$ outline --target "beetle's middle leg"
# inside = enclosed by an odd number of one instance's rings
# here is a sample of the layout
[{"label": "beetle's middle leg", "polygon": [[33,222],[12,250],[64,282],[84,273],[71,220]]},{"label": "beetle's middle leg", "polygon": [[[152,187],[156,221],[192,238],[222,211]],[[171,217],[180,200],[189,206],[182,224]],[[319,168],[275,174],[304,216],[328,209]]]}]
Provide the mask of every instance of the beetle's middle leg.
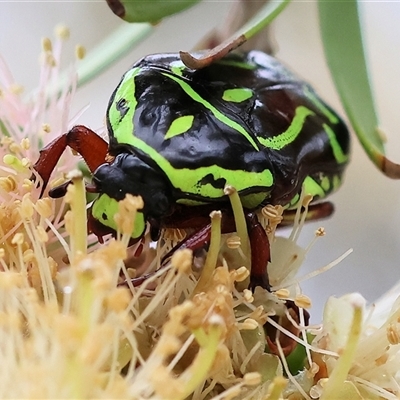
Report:
[{"label": "beetle's middle leg", "polygon": [[[268,238],[264,229],[259,222],[255,213],[250,212],[246,214],[246,219],[249,238],[251,251],[251,259],[250,288],[254,290],[256,286],[260,286],[268,290],[270,289],[267,270],[267,266],[270,260],[270,246]],[[211,237],[211,223],[205,224],[205,219],[199,216],[199,221],[202,225],[197,225],[198,230],[179,243],[169,252],[162,258],[162,266],[170,258],[175,251],[182,249],[188,249],[195,251],[208,245]],[[236,228],[233,214],[230,212],[223,212],[222,225],[221,230],[223,234],[228,233],[235,232]],[[173,228],[182,228],[176,221]],[[194,227],[193,220],[191,226]]]},{"label": "beetle's middle leg", "polygon": [[[305,218],[305,221],[313,221],[330,217],[334,212],[334,207],[333,202],[325,201],[314,204],[309,205],[307,211]],[[283,214],[283,219],[279,226],[281,227],[288,226],[293,226],[296,216],[296,210],[286,210]]]}]

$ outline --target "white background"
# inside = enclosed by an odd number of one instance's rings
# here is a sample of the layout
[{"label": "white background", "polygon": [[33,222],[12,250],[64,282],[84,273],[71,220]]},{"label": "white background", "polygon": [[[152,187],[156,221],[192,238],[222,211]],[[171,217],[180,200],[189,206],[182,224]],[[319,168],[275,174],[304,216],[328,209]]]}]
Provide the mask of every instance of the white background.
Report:
[{"label": "white background", "polygon": [[[379,173],[367,158],[353,134],[353,154],[344,185],[339,192],[331,197],[336,206],[336,213],[330,220],[309,224],[303,232],[301,243],[306,244],[310,241],[316,228],[323,224],[328,235],[317,243],[308,257],[301,273],[306,273],[329,263],[350,248],[355,250],[346,260],[332,270],[305,283],[302,289],[313,299],[312,317],[315,322],[320,320],[323,302],[327,296],[357,291],[372,302],[400,279],[400,182],[390,180]],[[72,30],[69,53],[73,55],[73,48],[76,43],[84,44],[89,50],[109,32],[122,23],[108,9],[105,1],[76,1],[8,2],[0,1],[0,52],[11,68],[17,81],[32,90],[38,82],[38,60],[41,36],[51,36],[55,25],[60,22],[66,23]],[[206,33],[209,27],[220,24],[231,2],[227,1],[206,1],[192,9],[161,23],[154,34],[97,79],[80,90],[74,104],[75,111],[90,103],[90,109],[77,121],[96,129],[102,126],[108,98],[124,71],[141,56],[156,52],[188,50]],[[398,23],[400,16],[400,2],[362,2],[368,49],[381,123],[389,138],[387,149],[390,156],[400,163],[400,130],[398,125],[400,100],[400,28]],[[341,112],[338,99],[331,82],[322,54],[317,23],[317,12],[315,2],[294,1],[278,19],[274,26],[275,37],[280,49],[276,55],[306,80],[313,84],[324,99]]]}]

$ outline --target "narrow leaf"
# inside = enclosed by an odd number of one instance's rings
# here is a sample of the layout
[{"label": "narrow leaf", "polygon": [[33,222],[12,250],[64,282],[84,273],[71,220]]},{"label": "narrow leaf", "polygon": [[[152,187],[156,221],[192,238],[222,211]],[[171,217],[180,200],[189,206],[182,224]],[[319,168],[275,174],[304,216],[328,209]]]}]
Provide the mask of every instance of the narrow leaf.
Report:
[{"label": "narrow leaf", "polygon": [[400,165],[393,163],[384,156],[384,150],[383,141],[378,129],[378,118],[376,110],[367,67],[363,44],[362,32],[360,24],[359,11],[357,0],[345,0],[341,1],[319,0],[319,11],[321,31],[325,54],[332,77],[348,117],[363,147],[370,158],[378,168],[388,176],[393,178],[400,179]]},{"label": "narrow leaf", "polygon": [[128,22],[147,22],[156,23],[163,18],[182,11],[190,7],[199,2],[201,0],[181,0],[177,1],[155,0],[106,0],[113,13]]}]

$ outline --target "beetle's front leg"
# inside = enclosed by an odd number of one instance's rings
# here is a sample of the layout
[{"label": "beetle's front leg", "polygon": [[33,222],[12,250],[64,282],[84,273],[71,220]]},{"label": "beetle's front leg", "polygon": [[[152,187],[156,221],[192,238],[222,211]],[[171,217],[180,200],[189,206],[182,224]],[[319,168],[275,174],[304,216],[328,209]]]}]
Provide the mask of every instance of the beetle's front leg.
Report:
[{"label": "beetle's front leg", "polygon": [[107,152],[108,146],[107,142],[105,141],[93,131],[83,125],[78,125],[73,127],[70,131],[58,137],[41,150],[39,158],[33,167],[42,179],[43,183],[42,194],[49,181],[50,177],[58,162],[61,156],[67,147],[71,148],[81,155],[92,173],[97,167],[104,163]]}]

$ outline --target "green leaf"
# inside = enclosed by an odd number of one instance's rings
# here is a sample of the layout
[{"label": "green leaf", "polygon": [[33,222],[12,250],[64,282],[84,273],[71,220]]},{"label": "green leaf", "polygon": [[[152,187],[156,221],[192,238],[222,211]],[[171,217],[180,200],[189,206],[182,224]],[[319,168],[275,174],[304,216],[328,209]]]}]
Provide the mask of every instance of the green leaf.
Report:
[{"label": "green leaf", "polygon": [[365,135],[373,145],[383,152],[383,144],[376,129],[378,122],[365,57],[361,33],[357,0],[347,0],[338,2],[327,0],[319,0],[320,23],[325,53],[332,76],[348,116],[356,132]]},{"label": "green leaf", "polygon": [[357,0],[344,0],[340,1],[318,0],[319,7],[320,25],[325,54],[332,77],[348,117],[363,147],[370,158],[378,168],[388,176],[396,179],[400,179],[400,165],[393,163],[384,156],[384,150],[383,141],[379,132],[378,116],[375,107],[373,93],[371,88],[364,50]]},{"label": "green leaf", "polygon": [[81,86],[91,80],[105,70],[111,65],[124,56],[138,44],[142,42],[154,29],[150,24],[144,23],[139,23],[137,24],[126,24],[122,25],[109,35],[92,50],[87,55],[80,63],[78,67],[78,86]]},{"label": "green leaf", "polygon": [[139,0],[106,0],[113,13],[128,22],[148,22],[155,23],[168,16],[182,11],[192,6],[201,0],[145,0],[147,1]]}]

